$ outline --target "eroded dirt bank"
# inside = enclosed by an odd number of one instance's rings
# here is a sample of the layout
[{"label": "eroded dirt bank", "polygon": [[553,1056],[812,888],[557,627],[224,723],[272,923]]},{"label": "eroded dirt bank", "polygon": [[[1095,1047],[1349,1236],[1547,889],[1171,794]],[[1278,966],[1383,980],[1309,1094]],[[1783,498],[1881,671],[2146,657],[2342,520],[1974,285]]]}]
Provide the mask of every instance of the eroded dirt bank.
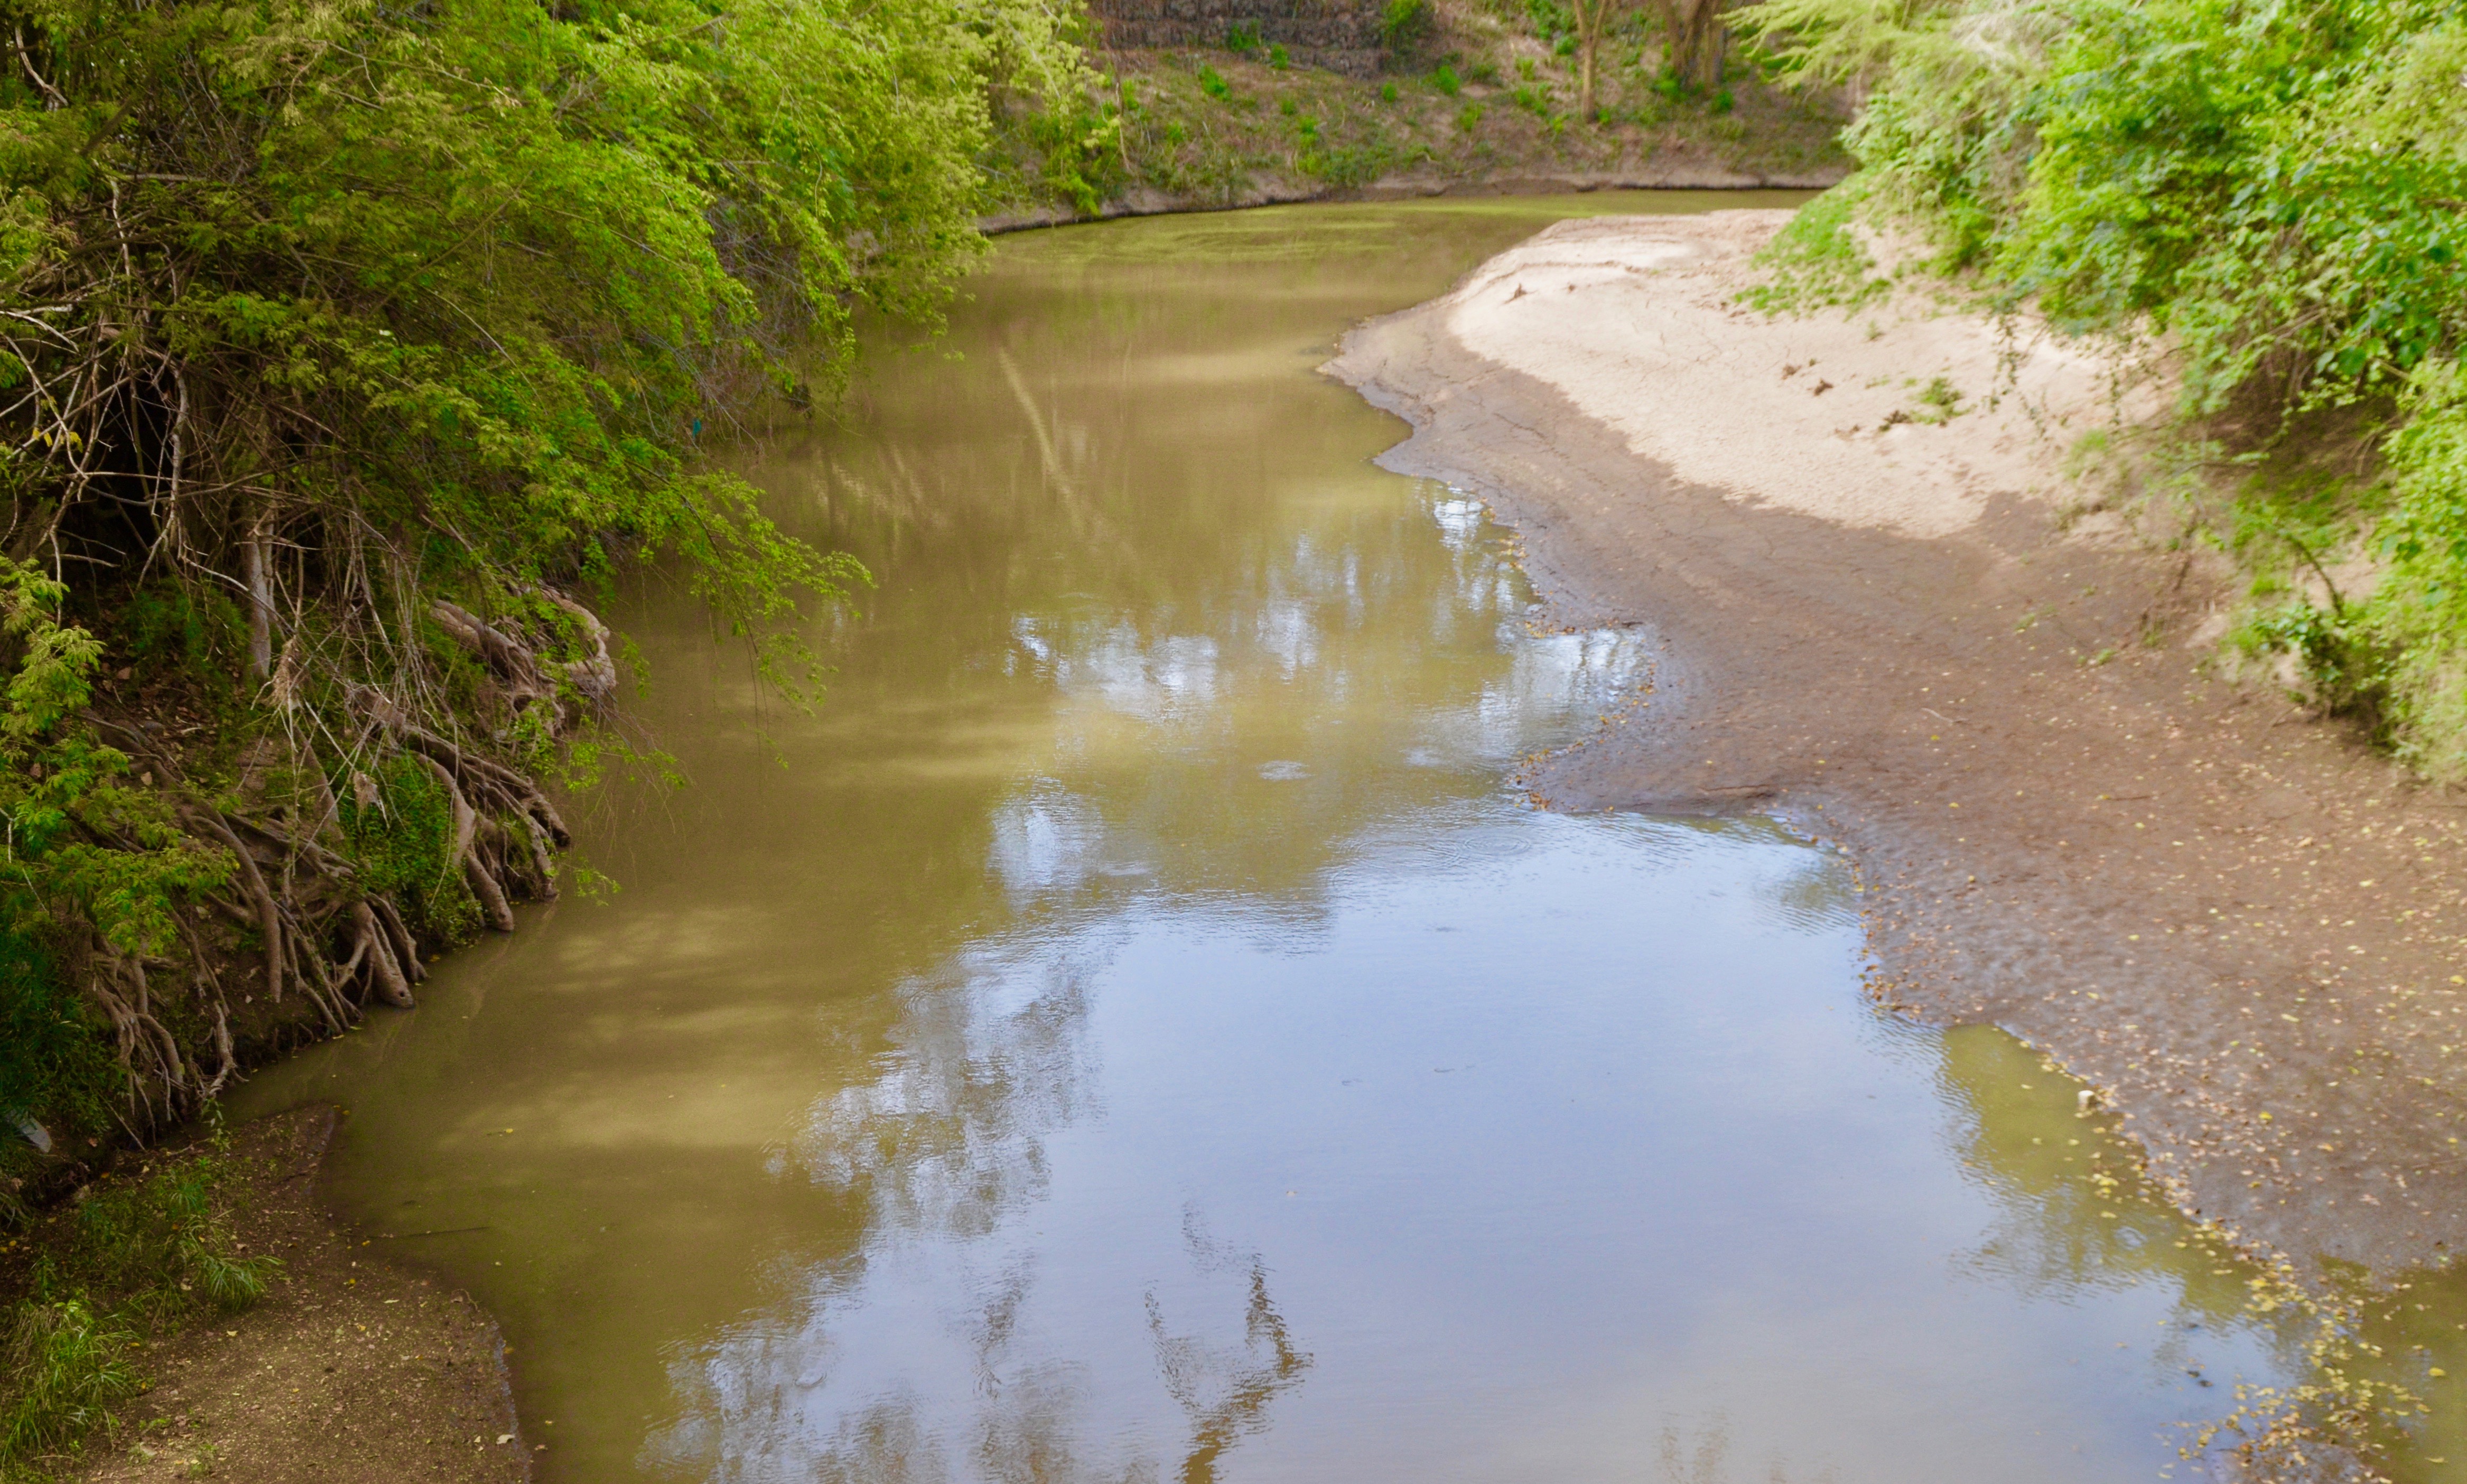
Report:
[{"label": "eroded dirt bank", "polygon": [[[1745,212],[1565,223],[1482,266],[1451,296],[1358,328],[1328,370],[1414,425],[1383,463],[1479,493],[1517,530],[1555,622],[1645,626],[1662,655],[1651,690],[1588,742],[1536,765],[1526,781],[1556,808],[1751,809],[1778,815],[1846,849],[1862,876],[1882,999],[1937,1022],[1988,1021],[2007,1026],[2107,1090],[2187,1208],[2293,1255],[2343,1257],[2383,1270],[2441,1258],[2467,1242],[2467,993],[2459,836],[2467,799],[2426,786],[2272,693],[2207,674],[2225,574],[2188,554],[2152,551],[2104,520],[2064,520],[2064,451],[2112,413],[2102,369],[2049,346],[2004,346],[1985,323],[1875,311],[1772,321],[1731,306],[1753,252],[1788,215]],[[2012,375],[1991,408],[2000,353]]]},{"label": "eroded dirt bank", "polygon": [[1525,195],[1634,190],[1824,190],[1840,182],[1848,171],[1840,166],[1792,168],[1732,167],[1701,150],[1674,149],[1633,168],[1610,169],[1517,166],[1483,174],[1452,177],[1424,170],[1395,172],[1360,187],[1335,187],[1320,181],[1260,174],[1235,191],[1175,192],[1139,186],[1102,204],[1091,214],[1065,204],[1051,204],[998,213],[979,219],[977,228],[988,236],[1084,222],[1153,215],[1204,214],[1286,204]]}]

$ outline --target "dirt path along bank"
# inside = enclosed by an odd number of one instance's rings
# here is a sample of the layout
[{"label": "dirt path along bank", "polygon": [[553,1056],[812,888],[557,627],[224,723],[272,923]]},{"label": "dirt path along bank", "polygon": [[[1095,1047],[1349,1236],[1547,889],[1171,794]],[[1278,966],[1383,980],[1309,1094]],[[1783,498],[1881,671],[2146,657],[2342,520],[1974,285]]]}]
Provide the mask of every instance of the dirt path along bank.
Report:
[{"label": "dirt path along bank", "polygon": [[334,1108],[317,1105],[236,1129],[229,1161],[238,1180],[235,1229],[242,1250],[280,1259],[265,1299],[240,1314],[208,1316],[176,1336],[149,1343],[136,1366],[150,1381],[146,1392],[118,1409],[118,1427],[89,1439],[87,1456],[70,1477],[87,1484],[215,1477],[262,1484],[523,1484],[545,1442],[526,1437],[514,1415],[502,1338],[494,1321],[466,1295],[400,1262],[404,1233],[351,1232],[329,1217],[315,1187],[337,1121]]},{"label": "dirt path along bank", "polygon": [[1995,327],[1976,319],[1876,310],[1769,321],[1731,303],[1785,212],[1567,222],[1484,264],[1448,297],[1358,328],[1327,369],[1415,429],[1382,462],[1477,493],[1518,531],[1554,622],[1645,627],[1660,654],[1652,688],[1587,742],[1538,764],[1525,781],[1551,806],[1771,812],[1847,849],[1861,876],[1881,999],[1940,1023],[1987,1020],[2010,1028],[2103,1088],[2186,1207],[2288,1254],[2344,1258],[2387,1271],[2467,1246],[2467,881],[2458,870],[2467,801],[2426,786],[2284,700],[2210,675],[2226,573],[2188,553],[2147,551],[2106,517],[2068,520],[2065,450],[2113,414],[2103,367],[2050,345],[2024,347],[1999,397]]}]

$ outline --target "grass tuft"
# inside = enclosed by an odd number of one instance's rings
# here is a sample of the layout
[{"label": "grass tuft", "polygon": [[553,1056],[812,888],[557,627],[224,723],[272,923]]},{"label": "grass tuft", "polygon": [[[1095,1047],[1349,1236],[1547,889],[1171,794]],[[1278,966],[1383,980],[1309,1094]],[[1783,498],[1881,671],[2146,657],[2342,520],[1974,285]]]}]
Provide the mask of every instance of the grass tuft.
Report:
[{"label": "grass tuft", "polygon": [[23,1290],[0,1320],[0,1481],[35,1476],[46,1461],[72,1455],[90,1432],[111,1425],[110,1408],[144,1384],[128,1360],[143,1337],[168,1333],[199,1316],[243,1311],[264,1297],[279,1261],[243,1254],[231,1228],[228,1189],[233,1167],[219,1135],[203,1152],[164,1160],[134,1177],[90,1187],[79,1204],[44,1222],[38,1253],[23,1275]]},{"label": "grass tuft", "polygon": [[12,1314],[5,1350],[9,1381],[5,1401],[0,1401],[0,1477],[23,1477],[41,1459],[70,1450],[90,1431],[108,1423],[110,1406],[135,1393],[142,1383],[125,1357],[138,1340],[134,1329],[76,1297],[51,1302],[19,1303]]}]

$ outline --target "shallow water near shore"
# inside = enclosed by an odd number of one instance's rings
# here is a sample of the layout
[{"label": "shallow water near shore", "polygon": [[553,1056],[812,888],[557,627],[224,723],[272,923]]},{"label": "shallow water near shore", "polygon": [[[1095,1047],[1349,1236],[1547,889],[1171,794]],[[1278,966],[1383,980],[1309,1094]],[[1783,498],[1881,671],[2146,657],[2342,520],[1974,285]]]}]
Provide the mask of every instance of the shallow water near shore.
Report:
[{"label": "shallow water near shore", "polygon": [[435,1266],[501,1316],[543,1479],[851,1480],[2085,1481],[2154,1477],[2176,1461],[2180,1424],[2224,1413],[2236,1381],[2284,1381],[2295,1350],[2242,1308],[2249,1274],[2140,1185],[2122,1143],[2037,1056],[1996,1031],[1913,1029],[1867,1006],[1853,884],[1839,861],[1768,822],[1540,814],[1503,786],[1519,757],[1578,737],[1649,672],[1635,637],[1534,632],[1511,543],[1468,501],[1370,465],[1400,427],[1314,371],[1353,320],[1426,299],[1490,253],[1563,215],[1788,203],[1784,196],[1603,195],[1303,208],[1110,224],[1006,238],[937,345],[870,361],[839,427],[770,443],[748,465],[792,531],[862,557],[881,584],[812,632],[836,672],[810,716],[768,701],[684,598],[646,591],[617,613],[652,665],[641,721],[694,779],[682,794],[619,789],[581,828],[585,857],[623,884],[613,902],[563,901],[439,967],[421,1004],[268,1071],[233,1099],[240,1116],[323,1096],[352,1110],[332,1187],[374,1246]]}]

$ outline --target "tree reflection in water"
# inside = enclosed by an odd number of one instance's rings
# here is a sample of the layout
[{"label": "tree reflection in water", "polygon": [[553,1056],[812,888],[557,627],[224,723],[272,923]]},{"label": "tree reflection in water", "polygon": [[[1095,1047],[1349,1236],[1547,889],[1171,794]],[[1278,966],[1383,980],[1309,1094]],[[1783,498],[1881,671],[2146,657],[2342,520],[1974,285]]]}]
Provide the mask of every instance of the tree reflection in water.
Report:
[{"label": "tree reflection in water", "polygon": [[1004,1215],[1041,1195],[1048,1176],[1045,1141],[1055,1131],[1096,1110],[1095,1058],[1087,1037],[1087,981],[1095,966],[1084,956],[1007,961],[994,953],[966,954],[951,970],[905,985],[893,1048],[876,1058],[877,1077],[842,1089],[822,1103],[773,1169],[783,1175],[792,1161],[819,1184],[867,1199],[877,1231],[978,1236],[990,1232]]},{"label": "tree reflection in water", "polygon": [[1239,1253],[1209,1238],[1198,1211],[1187,1208],[1183,1229],[1195,1267],[1203,1272],[1240,1271],[1249,1291],[1243,1345],[1211,1349],[1201,1336],[1169,1335],[1159,1296],[1153,1288],[1143,1297],[1149,1328],[1155,1341],[1158,1369],[1169,1393],[1190,1419],[1193,1435],[1179,1476],[1187,1484],[1215,1484],[1218,1461],[1239,1439],[1265,1428],[1268,1405],[1278,1394],[1297,1384],[1312,1359],[1297,1349],[1268,1292],[1266,1264],[1258,1252]]},{"label": "tree reflection in water", "polygon": [[[860,1203],[867,1212],[859,1251],[823,1257],[784,1275],[793,1298],[670,1362],[680,1414],[645,1448],[643,1466],[674,1476],[726,1481],[817,1480],[831,1484],[1149,1484],[1166,1477],[1212,1482],[1228,1450],[1265,1428],[1272,1401],[1299,1383],[1311,1364],[1272,1298],[1264,1255],[1213,1238],[1195,1205],[1181,1215],[1186,1281],[1138,1288],[1149,1352],[1059,1358],[1038,1321],[1040,1249],[1018,1225],[1051,1189],[1051,1140],[1098,1112],[1090,991],[1114,942],[1101,928],[977,950],[905,987],[903,1012],[873,1077],[823,1098],[772,1168]],[[1085,1310],[1104,1297],[1084,1293],[1047,1296],[1048,1309]]]}]

